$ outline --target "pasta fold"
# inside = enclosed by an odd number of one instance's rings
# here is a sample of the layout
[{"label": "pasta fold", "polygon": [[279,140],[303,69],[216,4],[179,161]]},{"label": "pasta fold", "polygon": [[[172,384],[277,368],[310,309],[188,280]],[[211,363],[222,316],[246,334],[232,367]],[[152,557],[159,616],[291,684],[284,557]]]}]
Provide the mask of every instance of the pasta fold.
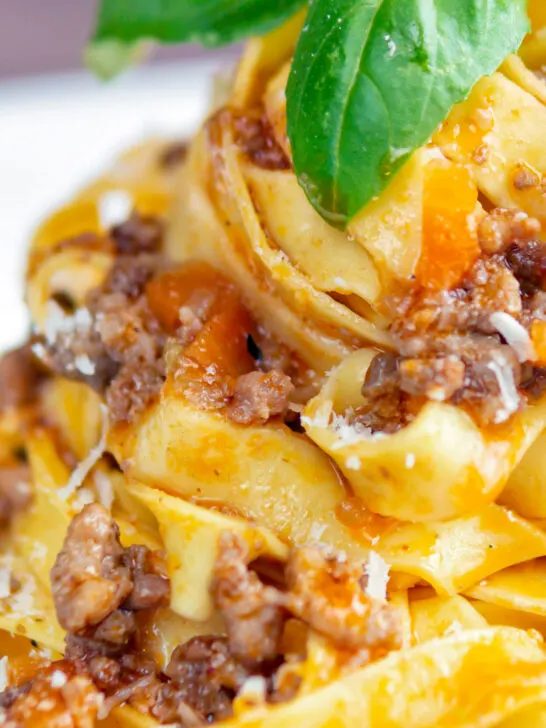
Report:
[{"label": "pasta fold", "polygon": [[506,433],[483,432],[461,408],[445,403],[428,401],[411,423],[393,434],[373,433],[366,427],[351,423],[351,418],[364,403],[360,390],[375,351],[362,348],[347,358],[335,369],[319,394],[307,404],[302,421],[310,438],[334,460],[364,504],[373,512],[403,520],[425,522],[455,517],[482,508],[497,497],[515,466],[546,424],[546,403],[516,414]]},{"label": "pasta fold", "polygon": [[528,612],[546,617],[546,559],[540,558],[525,563],[517,564],[492,575],[476,584],[466,592],[470,597],[511,609]]},{"label": "pasta fold", "polygon": [[244,428],[229,422],[220,414],[200,410],[180,398],[167,395],[129,432],[123,427],[112,430],[109,436],[109,447],[119,462],[123,462],[129,476],[139,481],[206,504],[227,504],[239,514],[270,530],[279,538],[295,544],[304,544],[318,540],[344,550],[356,558],[366,559],[369,541],[355,541],[353,532],[338,519],[335,509],[345,500],[346,492],[335,470],[324,454],[310,442],[281,425]]},{"label": "pasta fold", "polygon": [[451,725],[470,726],[479,723],[483,727],[493,726],[519,709],[543,700],[546,680],[544,654],[540,645],[522,631],[506,628],[471,631],[460,636],[435,640],[403,652],[393,653],[385,659],[310,694],[275,708],[250,711],[225,723],[225,727],[282,728],[301,724],[311,728],[366,728],[383,724],[398,728],[447,728]]},{"label": "pasta fold", "polygon": [[487,577],[509,566],[546,555],[546,536],[542,531],[503,507],[491,503],[479,513],[444,522],[430,523],[405,523],[393,526],[379,537],[376,548],[393,570],[415,575],[431,584],[439,594],[450,595],[465,591]]},{"label": "pasta fold", "polygon": [[158,520],[160,532],[167,552],[167,566],[172,587],[171,608],[178,614],[187,619],[205,622],[213,616],[213,605],[210,588],[219,551],[219,539],[224,530],[238,535],[246,544],[251,562],[261,556],[280,561],[287,560],[288,548],[266,530],[254,527],[248,521],[231,517],[194,505],[151,488],[133,482],[130,486],[130,492],[142,501],[152,512]]}]

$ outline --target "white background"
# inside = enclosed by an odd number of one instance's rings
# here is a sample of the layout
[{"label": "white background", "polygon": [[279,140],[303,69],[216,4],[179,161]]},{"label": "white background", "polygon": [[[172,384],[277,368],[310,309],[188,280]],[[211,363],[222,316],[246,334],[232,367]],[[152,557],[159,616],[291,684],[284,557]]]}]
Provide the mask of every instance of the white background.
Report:
[{"label": "white background", "polygon": [[42,217],[72,195],[79,185],[98,173],[124,148],[150,135],[163,134],[170,137],[183,137],[197,127],[207,108],[213,73],[231,62],[219,56],[215,60],[178,63],[139,69],[110,84],[102,84],[84,72],[4,82],[0,83],[0,350],[18,344],[25,336],[28,325],[23,300],[22,276],[27,245],[32,229]]}]

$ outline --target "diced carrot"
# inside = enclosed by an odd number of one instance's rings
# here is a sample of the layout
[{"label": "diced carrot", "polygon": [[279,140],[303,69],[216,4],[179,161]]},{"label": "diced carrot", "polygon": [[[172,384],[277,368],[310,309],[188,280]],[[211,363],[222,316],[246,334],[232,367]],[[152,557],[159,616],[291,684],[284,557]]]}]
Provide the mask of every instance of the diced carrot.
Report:
[{"label": "diced carrot", "polygon": [[17,686],[22,684],[32,679],[40,668],[46,665],[50,662],[44,658],[18,655],[20,656],[10,658],[8,665],[8,676],[10,685]]},{"label": "diced carrot", "polygon": [[228,281],[212,267],[200,262],[189,262],[174,271],[169,271],[152,279],[146,287],[147,298],[152,312],[166,330],[173,333],[180,324],[179,309],[201,293],[203,297],[213,298],[214,308],[218,306],[223,294],[232,288]]},{"label": "diced carrot", "polygon": [[423,206],[423,230],[422,249],[416,272],[416,281],[424,287],[436,289],[447,289],[457,284],[465,273],[473,264],[480,252],[475,228],[471,217],[477,202],[477,189],[466,167],[443,160],[434,160],[426,167]]},{"label": "diced carrot", "polygon": [[223,374],[235,377],[254,370],[254,361],[247,349],[247,338],[253,329],[253,324],[249,313],[233,293],[225,293],[222,302],[222,309],[210,319],[192,343],[185,349],[184,354],[205,367],[213,364]]},{"label": "diced carrot", "polygon": [[536,355],[536,361],[542,365],[546,365],[546,321],[542,320],[537,320],[532,323],[530,334],[531,339]]},{"label": "diced carrot", "polygon": [[240,300],[232,284],[209,265],[197,262],[190,262],[175,271],[167,272],[153,279],[147,286],[146,292],[151,311],[167,331],[173,333],[180,325],[180,308],[186,305],[198,303],[199,299],[207,302],[204,326],[190,345],[185,349],[184,354],[204,367],[214,364],[221,373],[234,376],[251,371],[254,367],[254,362],[247,349],[247,337],[254,329],[252,318]]}]

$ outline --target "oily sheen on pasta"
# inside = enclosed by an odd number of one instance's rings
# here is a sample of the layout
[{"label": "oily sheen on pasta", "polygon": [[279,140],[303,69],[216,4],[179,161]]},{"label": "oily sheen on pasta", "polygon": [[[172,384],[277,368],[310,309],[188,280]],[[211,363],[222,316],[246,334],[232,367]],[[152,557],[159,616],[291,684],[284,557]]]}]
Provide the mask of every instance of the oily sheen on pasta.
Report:
[{"label": "oily sheen on pasta", "polygon": [[533,29],[521,48],[490,77],[482,78],[382,192],[341,232],[316,214],[296,180],[287,133],[285,88],[303,16],[248,45],[231,84],[193,139],[186,142],[149,141],[131,150],[38,227],[30,244],[25,293],[34,328],[27,344],[5,355],[0,364],[0,721],[9,728],[217,726],[259,728],[510,728],[546,725],[546,200],[546,83],[546,18],[538,1],[529,5]]}]

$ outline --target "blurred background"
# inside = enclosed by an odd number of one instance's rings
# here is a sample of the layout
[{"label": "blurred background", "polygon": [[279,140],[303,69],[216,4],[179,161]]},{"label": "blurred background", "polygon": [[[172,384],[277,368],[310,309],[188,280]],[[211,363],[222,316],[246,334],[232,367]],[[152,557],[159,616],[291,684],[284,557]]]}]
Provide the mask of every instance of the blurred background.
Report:
[{"label": "blurred background", "polygon": [[207,52],[195,46],[176,46],[158,49],[146,65],[133,69],[114,81],[105,84],[92,77],[82,64],[82,50],[92,31],[96,4],[95,0],[0,0],[0,312],[0,350],[18,343],[26,334],[27,320],[22,298],[22,279],[26,246],[33,227],[47,212],[70,196],[78,186],[97,173],[122,149],[150,135],[178,137],[190,134],[206,111],[213,75],[219,70],[225,71],[235,64],[238,48]]}]

